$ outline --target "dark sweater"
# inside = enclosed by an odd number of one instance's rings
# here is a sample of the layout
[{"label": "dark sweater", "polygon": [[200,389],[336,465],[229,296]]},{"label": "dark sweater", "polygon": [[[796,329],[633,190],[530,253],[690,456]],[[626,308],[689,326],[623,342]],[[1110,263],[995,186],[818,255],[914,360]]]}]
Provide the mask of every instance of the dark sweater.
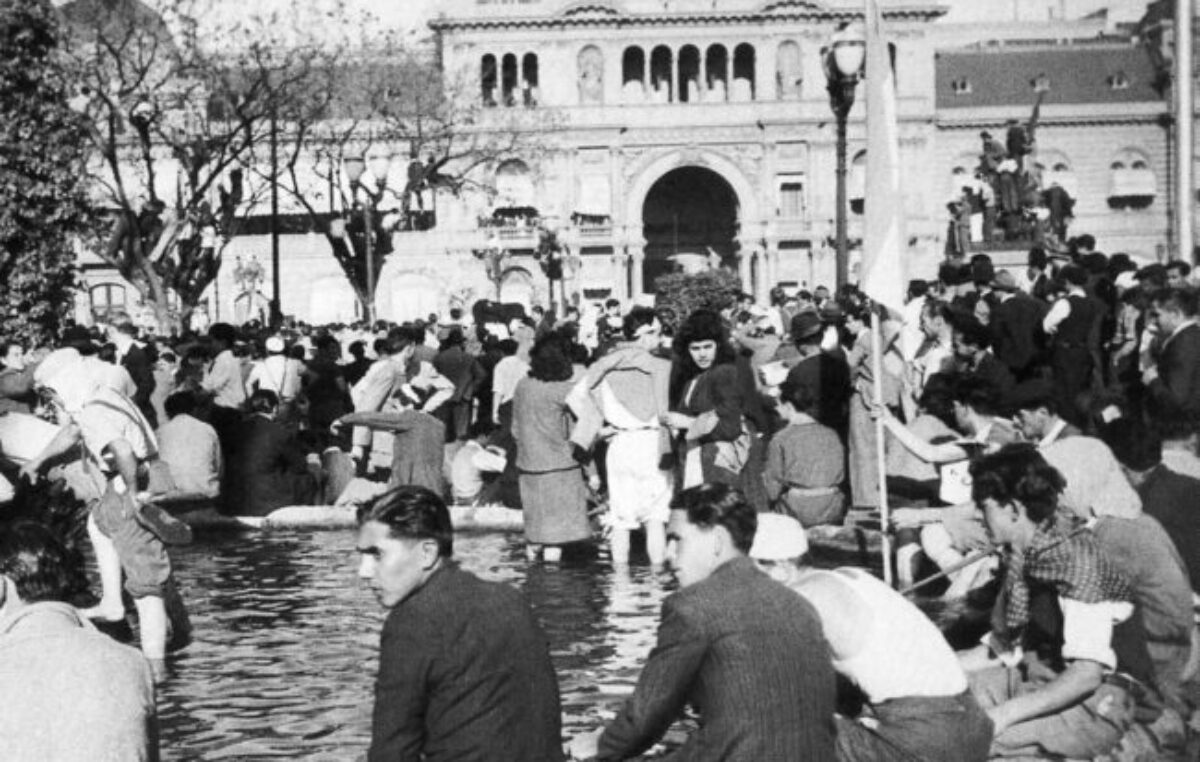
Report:
[{"label": "dark sweater", "polygon": [[1193,590],[1200,590],[1200,513],[1197,509],[1197,501],[1200,497],[1200,481],[1174,472],[1160,464],[1149,472],[1137,491],[1141,498],[1144,510],[1159,521],[1176,546],[1188,570]]}]

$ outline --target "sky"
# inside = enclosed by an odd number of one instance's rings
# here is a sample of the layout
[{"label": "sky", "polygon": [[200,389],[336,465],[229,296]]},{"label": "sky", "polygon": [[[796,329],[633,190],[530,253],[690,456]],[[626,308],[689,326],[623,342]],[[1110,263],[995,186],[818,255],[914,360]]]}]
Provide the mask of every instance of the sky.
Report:
[{"label": "sky", "polygon": [[[211,3],[214,8],[213,27],[226,24],[241,15],[299,8],[320,9],[342,4],[353,14],[369,13],[377,17],[382,27],[423,38],[427,32],[426,22],[437,10],[439,0],[194,0],[201,4]],[[1045,20],[1049,17],[1078,17],[1107,6],[1115,16],[1137,18],[1144,10],[1147,0],[927,0],[932,4],[942,5],[950,10],[942,21],[949,23],[1024,21]],[[151,7],[170,5],[173,0],[140,0]],[[829,0],[830,5],[843,5],[847,0]],[[68,0],[52,0],[60,5]]]},{"label": "sky", "polygon": [[[422,35],[427,31],[425,25],[437,5],[437,0],[191,0],[197,7],[212,8],[207,18],[200,18],[202,26],[207,19],[213,28],[225,26],[240,16],[247,17],[253,14],[265,16],[273,12],[304,8],[309,11],[325,9],[343,5],[352,17],[365,13],[371,14],[378,18],[381,25],[395,30]],[[173,5],[172,0],[139,0],[151,8],[160,9]],[[62,5],[70,0],[52,0],[55,5]]]}]

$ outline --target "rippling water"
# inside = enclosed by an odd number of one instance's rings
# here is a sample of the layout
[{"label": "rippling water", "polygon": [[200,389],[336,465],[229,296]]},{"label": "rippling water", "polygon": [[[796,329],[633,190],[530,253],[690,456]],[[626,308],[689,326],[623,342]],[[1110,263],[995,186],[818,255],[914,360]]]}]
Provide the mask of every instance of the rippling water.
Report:
[{"label": "rippling water", "polygon": [[[284,531],[200,537],[194,545],[171,552],[194,629],[194,643],[171,659],[172,676],[159,691],[162,756],[169,760],[242,760],[263,759],[362,760],[368,745],[378,642],[384,614],[371,591],[358,581],[353,531]],[[456,536],[454,553],[463,567],[485,578],[512,584],[524,591],[548,635],[562,695],[564,738],[601,726],[631,692],[655,639],[661,601],[675,585],[644,567],[619,575],[603,560],[566,561],[561,567],[527,565],[520,534],[476,534]],[[926,610],[939,619],[951,614],[925,602]]]},{"label": "rippling water", "polygon": [[[384,614],[371,592],[356,580],[357,562],[352,531],[278,532],[200,538],[194,546],[173,550],[173,559],[193,623],[195,642],[171,660],[172,676],[160,690],[159,707],[164,759],[274,759],[353,760],[363,758],[368,744],[378,641]],[[630,692],[655,638],[660,602],[668,591],[665,579],[638,568],[629,575],[615,575],[606,564],[591,561],[528,569],[519,535],[486,534],[456,537],[456,554],[463,567],[486,578],[511,583],[524,591],[547,632],[562,694],[565,736],[600,726]]]}]

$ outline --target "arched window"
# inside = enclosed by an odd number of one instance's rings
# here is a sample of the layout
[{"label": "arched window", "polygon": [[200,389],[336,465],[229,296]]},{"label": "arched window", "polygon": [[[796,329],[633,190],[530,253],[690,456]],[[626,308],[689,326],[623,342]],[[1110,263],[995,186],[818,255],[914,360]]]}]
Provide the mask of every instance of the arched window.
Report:
[{"label": "arched window", "polygon": [[800,46],[794,41],[788,40],[780,44],[777,50],[776,65],[776,98],[782,100],[796,100],[800,97],[803,78]]},{"label": "arched window", "polygon": [[536,288],[534,279],[530,271],[522,267],[511,267],[503,273],[500,288],[500,301],[507,303],[519,303],[528,308],[533,304]]},{"label": "arched window", "polygon": [[502,60],[501,79],[503,106],[515,106],[518,86],[518,66],[516,54],[505,54]]},{"label": "arched window", "polygon": [[498,104],[497,83],[497,66],[496,57],[491,54],[485,54],[481,61],[481,98],[485,106],[494,106]]},{"label": "arched window", "polygon": [[536,105],[538,100],[539,72],[538,56],[533,53],[526,53],[522,60],[521,81],[522,99],[523,105],[530,106]]},{"label": "arched window", "polygon": [[749,44],[744,43],[738,45],[734,51],[733,74],[733,80],[730,91],[730,100],[738,102],[750,101],[755,99],[756,54],[754,47]]},{"label": "arched window", "polygon": [[705,58],[705,84],[707,88],[704,100],[714,102],[723,102],[727,100],[728,78],[728,56],[726,48],[718,43],[708,47]]},{"label": "arched window", "polygon": [[596,45],[588,45],[580,51],[577,62],[578,70],[578,82],[580,103],[584,105],[602,104],[604,95],[604,59],[602,51]]},{"label": "arched window", "polygon": [[867,152],[863,150],[854,155],[849,171],[847,181],[847,195],[850,209],[856,214],[862,214],[864,210],[866,163]]},{"label": "arched window", "polygon": [[496,171],[495,186],[497,194],[496,208],[534,208],[534,185],[532,175],[528,166],[525,162],[519,159],[511,159],[500,164]]},{"label": "arched window", "polygon": [[99,322],[115,322],[118,317],[128,317],[127,291],[124,285],[113,283],[102,283],[89,288],[89,299],[93,316]]},{"label": "arched window", "polygon": [[1144,154],[1131,148],[1120,152],[1110,165],[1110,184],[1107,202],[1111,209],[1145,209],[1152,204],[1157,193],[1157,178]]},{"label": "arched window", "polygon": [[[1039,187],[1044,190],[1054,185],[1058,185],[1068,192],[1072,198],[1078,199],[1078,182],[1074,169],[1073,164],[1067,156],[1058,149],[1038,150],[1037,160],[1032,166],[1033,171],[1039,175]],[[1026,162],[1033,158],[1029,157]]]},{"label": "arched window", "polygon": [[698,102],[702,100],[700,76],[700,54],[698,48],[692,45],[685,45],[679,50],[678,59],[678,74],[680,86],[680,94],[679,101],[684,102]]},{"label": "arched window", "polygon": [[625,49],[622,59],[622,87],[623,99],[627,102],[642,102],[645,98],[645,70],[646,66],[645,53],[640,47],[631,46]]},{"label": "arched window", "polygon": [[659,45],[652,50],[650,62],[650,99],[657,103],[667,103],[674,101],[674,94],[672,90],[672,52],[667,46]]}]

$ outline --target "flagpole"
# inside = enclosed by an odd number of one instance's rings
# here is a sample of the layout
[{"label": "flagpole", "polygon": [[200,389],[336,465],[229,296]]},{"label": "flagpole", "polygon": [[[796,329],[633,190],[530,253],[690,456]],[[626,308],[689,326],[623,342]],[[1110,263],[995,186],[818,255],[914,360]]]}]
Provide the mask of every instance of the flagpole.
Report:
[{"label": "flagpole", "polygon": [[1192,28],[1193,10],[1191,1],[1176,0],[1174,25],[1175,41],[1175,101],[1176,147],[1176,210],[1175,225],[1176,259],[1195,264],[1193,244],[1193,150],[1194,120],[1192,61],[1193,52]]},{"label": "flagpole", "polygon": [[[886,479],[885,430],[883,416],[876,414],[874,423],[875,427],[875,454],[877,466],[880,518],[881,524],[881,548],[883,575],[883,581],[891,587],[893,583],[892,574],[889,508]],[[882,334],[878,310],[873,303],[871,310],[872,354],[871,360],[872,368],[874,407],[881,410],[884,403],[883,397]]]}]

